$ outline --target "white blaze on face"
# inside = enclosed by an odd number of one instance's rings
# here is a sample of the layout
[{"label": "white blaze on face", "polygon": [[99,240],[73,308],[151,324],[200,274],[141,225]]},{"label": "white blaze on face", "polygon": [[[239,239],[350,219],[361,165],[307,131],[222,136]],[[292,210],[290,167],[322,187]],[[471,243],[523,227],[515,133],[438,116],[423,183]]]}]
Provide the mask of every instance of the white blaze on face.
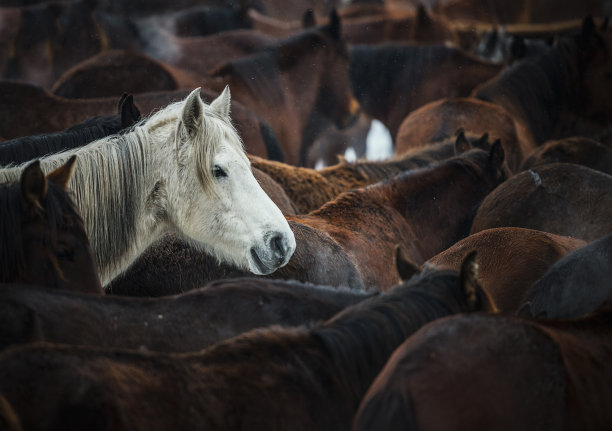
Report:
[{"label": "white blaze on face", "polygon": [[356,152],[353,147],[348,147],[345,151],[344,156],[345,160],[350,163],[352,163],[356,161],[357,160],[357,156]]},{"label": "white blaze on face", "polygon": [[366,138],[366,158],[369,160],[385,160],[393,155],[393,141],[389,130],[377,119],[372,120],[371,126]]}]

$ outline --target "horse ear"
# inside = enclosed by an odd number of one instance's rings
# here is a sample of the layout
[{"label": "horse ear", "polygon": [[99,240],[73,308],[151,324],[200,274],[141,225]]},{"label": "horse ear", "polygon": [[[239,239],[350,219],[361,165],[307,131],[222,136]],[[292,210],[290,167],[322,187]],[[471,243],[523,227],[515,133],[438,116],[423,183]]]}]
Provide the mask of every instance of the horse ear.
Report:
[{"label": "horse ear", "polygon": [[592,16],[591,15],[587,15],[583,20],[581,30],[581,35],[586,38],[588,38],[596,34],[596,27]]},{"label": "horse ear", "polygon": [[313,10],[309,7],[304,13],[302,17],[302,27],[305,29],[310,28],[316,26],[316,22]]},{"label": "horse ear", "polygon": [[477,304],[478,296],[477,291],[479,287],[478,282],[479,265],[476,261],[476,256],[477,252],[473,250],[466,255],[461,265],[459,281],[468,303],[472,306],[476,306]]},{"label": "horse ear", "polygon": [[411,259],[407,258],[399,245],[396,245],[394,255],[396,268],[401,280],[406,281],[415,275],[421,273],[421,268],[415,263]]},{"label": "horse ear", "polygon": [[495,177],[499,180],[504,179],[505,175],[502,167],[505,157],[505,153],[501,143],[500,139],[496,139],[491,148],[489,155],[489,163],[495,173]]},{"label": "horse ear", "polygon": [[472,149],[472,146],[468,139],[465,136],[465,134],[463,128],[462,128],[458,130],[456,139],[454,147],[455,151],[455,154],[458,155],[463,153]]},{"label": "horse ear", "polygon": [[203,111],[203,103],[200,96],[200,88],[198,87],[189,94],[185,100],[182,115],[182,122],[189,136],[193,137],[198,134],[202,124],[204,114]]},{"label": "horse ear", "polygon": [[119,110],[121,117],[121,128],[125,128],[130,127],[141,119],[141,114],[139,110],[135,105],[133,100],[133,96],[128,94],[124,93],[119,106]]},{"label": "horse ear", "polygon": [[416,20],[417,24],[417,28],[419,28],[424,26],[428,26],[432,25],[432,21],[431,17],[422,3],[419,3],[417,9],[417,18]]},{"label": "horse ear", "polygon": [[56,184],[65,189],[72,174],[75,164],[76,159],[76,155],[72,155],[64,164],[47,175],[47,180]]},{"label": "horse ear", "polygon": [[212,101],[210,105],[211,109],[215,111],[225,118],[229,118],[230,114],[231,102],[231,95],[229,85],[226,85],[223,91],[216,99]]},{"label": "horse ear", "polygon": [[526,47],[525,42],[523,37],[519,36],[513,36],[511,41],[510,50],[510,61],[515,61],[525,57],[526,53]]},{"label": "horse ear", "polygon": [[330,33],[335,39],[340,40],[341,36],[341,23],[340,18],[335,8],[333,8],[330,14],[329,23],[327,28]]},{"label": "horse ear", "polygon": [[28,165],[21,174],[20,185],[22,208],[26,211],[31,211],[37,209],[42,209],[41,201],[46,195],[48,186],[47,181],[40,167],[40,162],[37,160]]},{"label": "horse ear", "polygon": [[489,150],[491,149],[491,145],[489,142],[489,134],[485,132],[473,145],[474,147],[482,149]]}]

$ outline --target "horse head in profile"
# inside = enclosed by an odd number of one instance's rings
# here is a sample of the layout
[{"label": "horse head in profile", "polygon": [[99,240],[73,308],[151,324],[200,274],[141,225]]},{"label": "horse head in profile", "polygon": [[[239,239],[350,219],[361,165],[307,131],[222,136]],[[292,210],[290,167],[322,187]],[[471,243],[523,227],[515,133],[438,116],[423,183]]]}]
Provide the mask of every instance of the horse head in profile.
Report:
[{"label": "horse head in profile", "polygon": [[[267,274],[286,264],[295,249],[295,240],[287,222],[281,212],[260,187],[253,174],[239,137],[231,124],[229,86],[209,105],[205,105],[200,98],[199,89],[195,90],[186,98],[173,138],[175,142],[173,150],[176,163],[168,172],[166,196],[168,206],[173,214],[168,221],[196,245],[204,248],[222,260],[231,262],[256,274]],[[193,193],[200,190],[204,193]]]},{"label": "horse head in profile", "polygon": [[[209,105],[202,102],[199,87],[181,101],[169,105],[140,122],[126,133],[110,136],[84,146],[40,159],[43,170],[48,171],[61,165],[74,154],[79,154],[69,186],[85,225],[95,256],[102,283],[106,283],[125,270],[148,246],[168,232],[176,232],[197,247],[206,250],[220,260],[258,274],[267,274],[286,264],[295,249],[295,238],[283,215],[261,188],[254,177],[240,139],[230,120],[230,93],[228,87]],[[0,182],[17,180],[24,166],[0,169]]]},{"label": "horse head in profile", "polygon": [[95,267],[92,253],[83,223],[65,189],[68,180],[74,166],[74,156],[63,165],[45,177],[38,161],[32,162],[24,169],[19,182],[0,185],[0,212],[1,216],[0,231],[0,282],[9,283],[15,282],[42,285],[55,288],[96,293],[102,293],[100,284]]}]

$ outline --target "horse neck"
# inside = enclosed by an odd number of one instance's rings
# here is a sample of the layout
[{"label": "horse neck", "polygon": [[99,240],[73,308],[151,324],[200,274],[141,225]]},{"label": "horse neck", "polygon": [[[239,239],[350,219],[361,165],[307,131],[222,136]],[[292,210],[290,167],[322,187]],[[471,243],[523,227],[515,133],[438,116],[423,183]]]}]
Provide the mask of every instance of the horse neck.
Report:
[{"label": "horse neck", "polygon": [[[161,177],[163,161],[172,158],[169,149],[165,155],[163,149],[154,158],[150,147],[151,145],[140,126],[129,134],[99,141],[80,148],[57,154],[41,160],[43,171],[48,172],[64,164],[71,155],[77,154],[77,161],[69,183],[69,188],[83,221],[91,244],[102,285],[106,283],[120,273],[149,245],[161,236],[164,230],[158,220],[147,213],[147,198]],[[0,172],[4,177],[9,176],[16,180],[19,176],[22,168],[18,167]]]},{"label": "horse neck", "polygon": [[394,209],[401,213],[419,236],[424,254],[428,258],[434,256],[469,234],[469,230],[479,204],[495,184],[480,173],[480,169],[470,161],[457,158],[400,176],[386,184],[385,193]]},{"label": "horse neck", "polygon": [[448,278],[453,281],[440,285],[427,283],[426,287],[413,284],[396,288],[388,294],[383,294],[349,308],[311,332],[323,345],[335,364],[338,378],[353,397],[352,401],[355,409],[374,379],[395,349],[407,338],[425,324],[438,318],[462,311],[469,311],[460,302],[452,292],[457,290],[457,276]]}]

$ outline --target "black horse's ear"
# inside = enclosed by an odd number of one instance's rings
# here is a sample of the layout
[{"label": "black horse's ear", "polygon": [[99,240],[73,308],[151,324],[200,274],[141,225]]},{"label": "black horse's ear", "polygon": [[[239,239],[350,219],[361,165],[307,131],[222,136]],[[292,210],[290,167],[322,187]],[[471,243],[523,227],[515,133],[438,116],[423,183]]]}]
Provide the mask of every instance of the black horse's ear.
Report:
[{"label": "black horse's ear", "polygon": [[124,93],[120,102],[119,106],[119,110],[121,117],[121,128],[124,129],[132,126],[141,119],[141,114],[139,110],[135,105],[133,99],[133,95]]},{"label": "black horse's ear", "polygon": [[494,169],[495,177],[499,180],[503,180],[505,177],[504,171],[502,167],[505,157],[505,153],[501,143],[500,139],[496,139],[493,144],[490,151],[489,156],[489,163],[492,169]]},{"label": "black horse's ear", "polygon": [[472,149],[472,145],[466,137],[463,128],[458,130],[454,146],[455,154],[458,155],[468,151]]},{"label": "black horse's ear", "polygon": [[421,273],[421,268],[415,263],[410,259],[405,256],[400,246],[396,244],[394,256],[396,268],[401,280],[406,281],[413,277],[415,275]]},{"label": "black horse's ear", "polygon": [[432,20],[424,5],[420,2],[417,7],[417,14],[416,18],[417,28],[421,27],[422,26],[429,26],[432,24]]},{"label": "black horse's ear", "polygon": [[581,34],[583,37],[588,38],[597,33],[596,28],[592,15],[588,15],[582,20]]},{"label": "black horse's ear", "polygon": [[340,40],[341,36],[341,23],[340,18],[335,8],[333,8],[330,14],[328,29],[330,33],[335,39]]},{"label": "black horse's ear", "polygon": [[510,62],[515,61],[524,58],[526,55],[526,46],[524,38],[520,36],[512,36],[510,47]]},{"label": "black horse's ear", "polygon": [[309,8],[304,13],[302,17],[302,27],[305,29],[313,27],[316,25],[316,21],[313,9]]},{"label": "black horse's ear", "polygon": [[474,147],[486,150],[490,150],[492,146],[491,145],[489,141],[489,134],[485,132],[479,139],[475,141],[473,145]]},{"label": "black horse's ear", "polygon": [[61,187],[65,190],[74,168],[76,159],[76,155],[72,155],[64,164],[47,175],[47,180]]},{"label": "black horse's ear", "polygon": [[42,206],[41,202],[46,196],[48,186],[47,181],[40,167],[40,162],[37,160],[28,165],[22,172],[20,180],[20,187],[22,207],[26,212],[30,212],[34,210],[41,210]]},{"label": "black horse's ear", "polygon": [[476,261],[476,256],[477,252],[473,250],[466,255],[461,265],[459,281],[467,301],[470,306],[475,308],[477,306],[478,298],[477,290],[478,288],[478,279],[479,267]]}]

